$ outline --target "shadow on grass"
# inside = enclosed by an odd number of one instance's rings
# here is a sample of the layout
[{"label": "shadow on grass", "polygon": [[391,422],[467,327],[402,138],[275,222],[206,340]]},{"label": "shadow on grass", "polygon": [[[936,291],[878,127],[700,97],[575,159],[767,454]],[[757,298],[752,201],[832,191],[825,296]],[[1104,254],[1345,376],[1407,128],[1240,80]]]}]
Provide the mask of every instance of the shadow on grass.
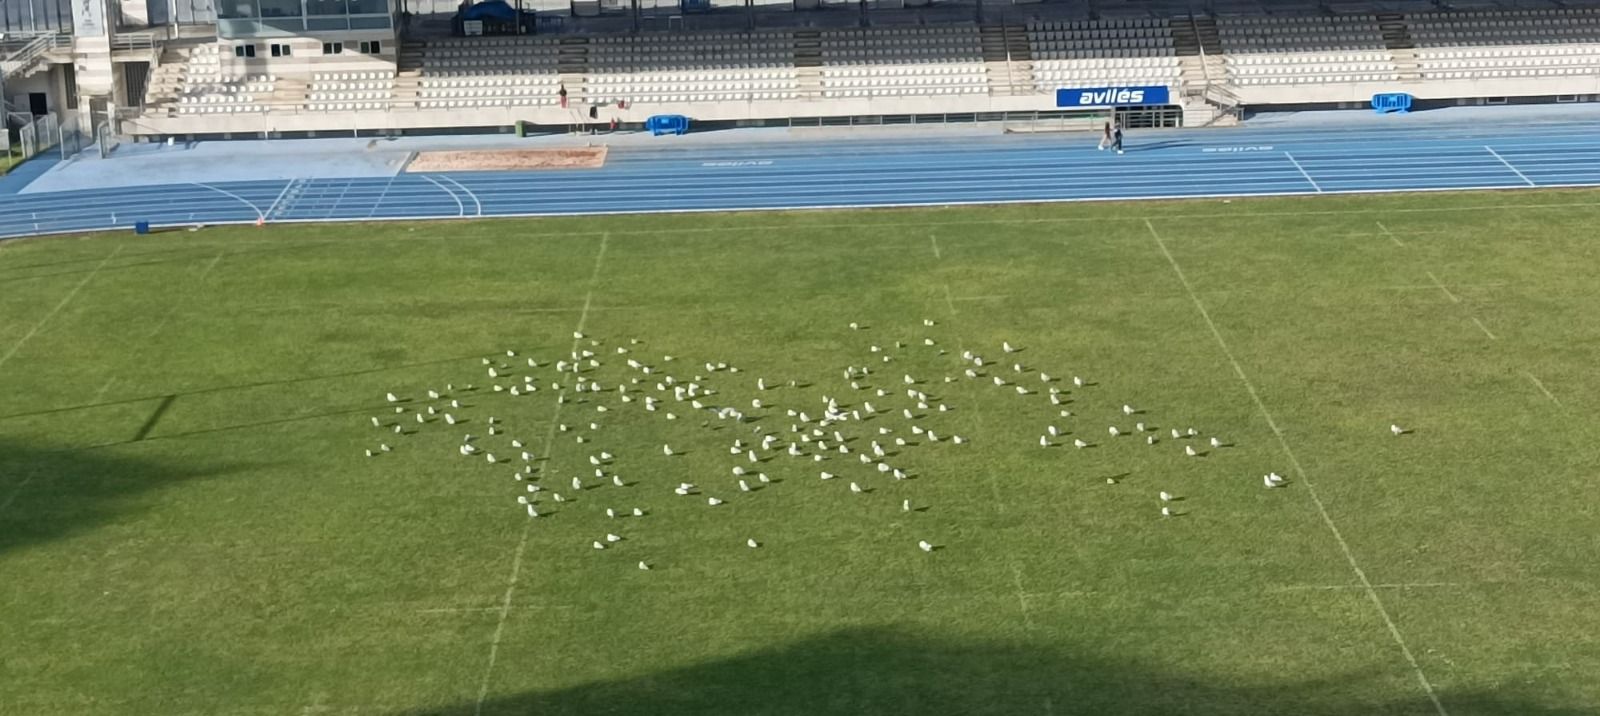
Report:
[{"label": "shadow on grass", "polygon": [[[1390,669],[1334,674],[1271,674],[1252,684],[1223,683],[1211,675],[1178,671],[1105,655],[1102,649],[1076,649],[1071,645],[1044,647],[915,636],[896,627],[856,628],[705,663],[564,689],[489,698],[480,711],[485,716],[636,714],[656,716],[969,716],[1147,716],[1361,716],[1436,715],[1435,709],[1420,689],[1402,700],[1372,695],[1392,691],[1401,662]],[[1534,716],[1576,716],[1580,711],[1547,708],[1498,693],[1446,693],[1440,695],[1452,713]],[[460,716],[477,712],[475,702],[407,712],[394,716]],[[500,672],[518,667],[502,662]]]},{"label": "shadow on grass", "polygon": [[52,450],[0,437],[0,553],[65,538],[115,521],[129,512],[141,509],[138,503],[144,494],[186,481],[219,477],[248,467],[241,464],[211,464],[188,458],[181,467],[154,461],[125,458],[96,449]]}]

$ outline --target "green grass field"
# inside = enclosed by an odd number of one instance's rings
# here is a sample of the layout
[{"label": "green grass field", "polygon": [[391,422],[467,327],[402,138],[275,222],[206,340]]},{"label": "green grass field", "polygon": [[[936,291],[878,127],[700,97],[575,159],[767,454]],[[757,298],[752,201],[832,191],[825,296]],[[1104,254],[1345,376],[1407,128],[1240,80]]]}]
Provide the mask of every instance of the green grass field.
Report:
[{"label": "green grass field", "polygon": [[[1600,193],[1578,191],[366,225],[314,225],[28,240],[0,245],[0,714],[711,715],[1426,714],[1531,716],[1600,713],[1600,526],[1595,505],[1600,407]],[[790,408],[821,418],[824,397],[879,413],[834,424],[793,458]],[[751,422],[721,419],[655,388],[667,375],[714,390],[705,405],[740,407]],[[540,519],[523,514],[515,438],[536,456]],[[597,354],[582,375],[605,392],[580,392],[550,364],[576,350]],[[879,439],[903,482],[858,461]],[[729,445],[780,438],[755,466]],[[977,380],[963,376],[965,349],[988,359]],[[520,385],[527,374],[540,390],[515,397],[491,387]],[[465,433],[499,462],[458,452]],[[731,467],[746,466],[757,491],[739,492]],[[929,397],[925,410],[906,397],[905,374]],[[837,454],[832,431],[845,433],[853,454]],[[1037,442],[1051,424],[1063,431],[1048,449]],[[1279,490],[1261,485],[1268,470],[1288,478]],[[613,454],[597,480],[589,456]],[[871,368],[852,390],[846,366]]]}]

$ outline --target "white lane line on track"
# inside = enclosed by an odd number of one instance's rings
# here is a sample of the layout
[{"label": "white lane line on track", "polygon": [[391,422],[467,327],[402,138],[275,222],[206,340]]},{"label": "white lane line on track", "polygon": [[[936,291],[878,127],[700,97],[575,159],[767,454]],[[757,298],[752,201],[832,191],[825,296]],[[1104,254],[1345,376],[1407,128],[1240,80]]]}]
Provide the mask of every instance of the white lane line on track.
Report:
[{"label": "white lane line on track", "polygon": [[446,193],[458,206],[458,215],[454,218],[461,218],[466,216],[464,204],[458,196],[450,189],[431,177],[426,175],[420,175],[423,180],[427,181]]},{"label": "white lane line on track", "polygon": [[1265,420],[1321,518],[1338,545],[1349,567],[1366,593],[1439,716],[1449,716],[1434,690],[1373,584],[1357,561],[1352,550],[1318,494],[1311,480],[1289,445],[1282,431],[1261,398],[1259,392],[1243,370],[1196,292],[1151,222],[1146,218],[1145,223],[1150,234],[1182,284],[1236,375],[1240,379],[1258,410]]},{"label": "white lane line on track", "polygon": [[239,195],[230,191],[206,184],[194,182],[193,185],[199,187],[230,197],[246,205],[257,214],[257,219],[264,219],[265,215],[262,211],[259,206]]},{"label": "white lane line on track", "polygon": [[472,191],[451,177],[447,176],[440,176],[441,179],[448,182],[458,188],[468,196],[473,202],[475,206],[475,215],[480,217],[484,215],[482,205],[477,195]]},{"label": "white lane line on track", "polygon": [[1487,151],[1497,160],[1521,179],[1531,188],[1537,185],[1491,147],[1486,145],[1483,148]]},{"label": "white lane line on track", "polygon": [[1317,193],[1322,193],[1322,189],[1317,183],[1293,156],[1293,155],[1286,151],[1282,153],[1299,172]]}]

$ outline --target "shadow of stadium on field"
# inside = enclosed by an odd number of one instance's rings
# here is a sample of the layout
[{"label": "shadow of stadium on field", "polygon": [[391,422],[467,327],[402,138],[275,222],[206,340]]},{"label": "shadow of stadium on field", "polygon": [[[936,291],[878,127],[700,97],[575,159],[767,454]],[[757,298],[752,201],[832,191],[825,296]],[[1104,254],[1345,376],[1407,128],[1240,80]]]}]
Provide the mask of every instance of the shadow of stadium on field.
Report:
[{"label": "shadow of stadium on field", "polygon": [[[1435,710],[1396,653],[1392,667],[1370,672],[1329,674],[1279,674],[1248,685],[1221,683],[1214,676],[1155,668],[1104,654],[1103,649],[968,642],[922,637],[891,626],[849,629],[769,649],[627,679],[558,690],[489,698],[483,705],[483,716],[574,716],[578,715],[729,716],[1436,716]],[[1535,705],[1505,693],[1446,693],[1440,694],[1452,716],[1575,716],[1586,712]],[[444,708],[412,710],[394,716],[460,716],[474,714],[476,703],[464,703]],[[1414,691],[1408,699],[1392,699],[1397,680]],[[516,664],[501,662],[499,672],[517,669]]]},{"label": "shadow of stadium on field", "polygon": [[51,449],[0,437],[0,556],[12,550],[67,537],[100,527],[140,508],[138,501],[146,493],[188,480],[216,478],[249,467],[241,464],[207,464],[191,459],[178,466],[114,455],[110,451],[94,449]]}]

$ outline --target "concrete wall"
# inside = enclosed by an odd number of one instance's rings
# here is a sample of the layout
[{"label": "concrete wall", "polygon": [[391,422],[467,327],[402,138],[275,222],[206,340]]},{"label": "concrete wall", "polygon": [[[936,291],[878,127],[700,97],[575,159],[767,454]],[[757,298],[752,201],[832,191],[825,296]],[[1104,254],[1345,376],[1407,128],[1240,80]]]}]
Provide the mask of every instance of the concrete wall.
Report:
[{"label": "concrete wall", "polygon": [[1374,94],[1399,92],[1410,94],[1419,99],[1444,99],[1524,96],[1589,95],[1600,93],[1600,75],[1550,78],[1513,78],[1474,80],[1391,81],[1364,83],[1321,84],[1298,86],[1244,86],[1232,89],[1245,106],[1350,103],[1369,103]]},{"label": "concrete wall", "polygon": [[[587,105],[575,104],[566,110],[558,107],[529,107],[341,112],[277,111],[271,113],[186,115],[175,117],[148,117],[124,123],[124,131],[137,135],[258,134],[265,132],[332,132],[353,130],[432,129],[509,126],[520,120],[542,125],[558,126],[589,123]],[[991,97],[981,96],[965,99],[946,97],[862,99],[815,101],[784,101],[636,104],[623,111],[608,106],[600,108],[598,122],[603,123],[614,117],[623,122],[638,123],[655,114],[683,114],[695,121],[711,121],[819,116],[851,116],[1057,110],[1051,95]]]},{"label": "concrete wall", "polygon": [[[352,30],[345,31],[308,33],[298,37],[248,40],[224,40],[217,43],[221,49],[223,73],[233,75],[270,75],[308,80],[314,72],[394,71],[399,48],[391,30]],[[361,41],[376,41],[380,42],[381,54],[365,55],[358,52]],[[256,58],[236,58],[234,46],[252,44],[256,46]],[[269,46],[273,44],[287,44],[292,48],[290,57],[271,57]],[[342,42],[344,51],[337,55],[323,55],[324,42]]]}]

